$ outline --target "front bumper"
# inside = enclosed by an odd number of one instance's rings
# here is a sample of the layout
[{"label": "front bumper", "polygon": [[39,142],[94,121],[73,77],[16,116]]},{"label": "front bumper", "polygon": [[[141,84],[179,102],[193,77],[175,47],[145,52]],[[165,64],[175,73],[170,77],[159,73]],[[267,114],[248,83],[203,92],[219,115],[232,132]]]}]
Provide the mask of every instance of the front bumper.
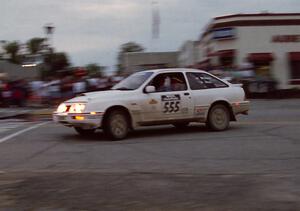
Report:
[{"label": "front bumper", "polygon": [[248,114],[248,112],[250,108],[250,102],[248,101],[244,101],[240,102],[232,103],[232,106],[231,104],[233,111],[233,112],[235,115],[240,114]]},{"label": "front bumper", "polygon": [[86,129],[90,129],[97,128],[101,127],[101,123],[103,118],[103,113],[97,113],[93,114],[87,113],[58,113],[54,112],[52,116],[54,122],[62,124],[66,126],[73,127],[80,127]]}]

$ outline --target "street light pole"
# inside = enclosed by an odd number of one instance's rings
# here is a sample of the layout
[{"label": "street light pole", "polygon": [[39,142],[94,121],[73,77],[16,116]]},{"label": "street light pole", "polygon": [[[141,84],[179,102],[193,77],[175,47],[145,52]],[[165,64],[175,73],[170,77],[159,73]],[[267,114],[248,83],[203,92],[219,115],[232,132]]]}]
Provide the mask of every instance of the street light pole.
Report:
[{"label": "street light pole", "polygon": [[54,28],[53,24],[49,23],[44,26],[44,27],[46,35],[46,40],[48,47],[49,52],[53,47],[53,35],[55,27]]}]

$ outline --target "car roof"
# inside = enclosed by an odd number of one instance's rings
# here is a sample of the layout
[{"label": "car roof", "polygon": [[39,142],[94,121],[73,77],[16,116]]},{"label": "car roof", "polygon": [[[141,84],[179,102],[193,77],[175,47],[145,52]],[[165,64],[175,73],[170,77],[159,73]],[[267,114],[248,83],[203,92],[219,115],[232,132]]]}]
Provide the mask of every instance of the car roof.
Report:
[{"label": "car roof", "polygon": [[203,73],[207,73],[211,75],[212,75],[217,78],[217,79],[222,81],[228,85],[231,84],[227,81],[225,81],[221,79],[217,76],[213,74],[206,71],[197,69],[189,68],[167,68],[163,69],[157,69],[141,71],[141,72],[145,72],[162,73],[166,73],[179,72],[183,73],[184,72],[188,72]]},{"label": "car roof", "polygon": [[197,69],[187,68],[168,68],[164,69],[160,69],[146,70],[141,72],[149,72],[160,73],[177,72],[188,72],[207,73],[206,71]]}]

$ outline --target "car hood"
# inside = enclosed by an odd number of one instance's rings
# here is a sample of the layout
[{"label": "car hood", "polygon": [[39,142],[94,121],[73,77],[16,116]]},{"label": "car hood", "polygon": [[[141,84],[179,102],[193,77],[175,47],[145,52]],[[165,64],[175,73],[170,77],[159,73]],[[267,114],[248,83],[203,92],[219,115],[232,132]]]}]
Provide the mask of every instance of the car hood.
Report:
[{"label": "car hood", "polygon": [[78,96],[67,101],[66,101],[67,103],[80,102],[86,102],[99,99],[103,100],[107,99],[108,100],[114,99],[126,96],[127,95],[132,95],[132,91],[114,90],[110,90],[106,91],[102,91],[90,92],[81,94]]}]

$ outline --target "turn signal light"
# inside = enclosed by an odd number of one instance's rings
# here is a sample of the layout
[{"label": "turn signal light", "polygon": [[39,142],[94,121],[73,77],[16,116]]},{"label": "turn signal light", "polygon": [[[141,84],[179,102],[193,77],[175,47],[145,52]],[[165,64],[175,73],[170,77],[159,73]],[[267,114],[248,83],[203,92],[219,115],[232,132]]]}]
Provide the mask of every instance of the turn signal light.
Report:
[{"label": "turn signal light", "polygon": [[85,119],[84,116],[75,116],[75,119],[78,120],[84,120]]}]

